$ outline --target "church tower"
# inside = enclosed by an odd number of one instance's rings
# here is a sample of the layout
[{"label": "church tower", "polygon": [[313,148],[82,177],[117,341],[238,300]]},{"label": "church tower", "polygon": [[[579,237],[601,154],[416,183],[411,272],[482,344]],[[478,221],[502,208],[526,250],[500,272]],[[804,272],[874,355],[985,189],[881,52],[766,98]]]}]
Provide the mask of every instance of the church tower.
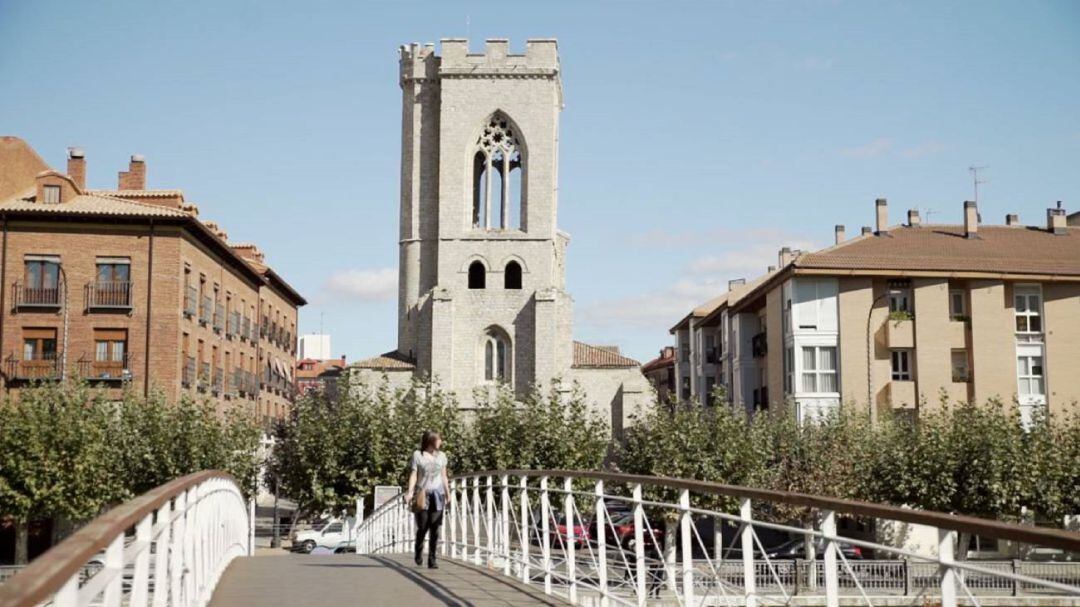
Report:
[{"label": "church tower", "polygon": [[557,229],[558,139],[562,94],[556,41],[528,40],[524,54],[510,54],[507,40],[487,40],[484,53],[470,53],[466,39],[443,39],[440,58],[432,45],[406,45],[400,49],[400,84],[403,91],[398,352],[411,360],[418,372],[430,374],[468,400],[474,388],[507,383],[521,396],[533,385],[567,373],[572,363],[572,301],[565,289],[564,262],[568,237]]}]

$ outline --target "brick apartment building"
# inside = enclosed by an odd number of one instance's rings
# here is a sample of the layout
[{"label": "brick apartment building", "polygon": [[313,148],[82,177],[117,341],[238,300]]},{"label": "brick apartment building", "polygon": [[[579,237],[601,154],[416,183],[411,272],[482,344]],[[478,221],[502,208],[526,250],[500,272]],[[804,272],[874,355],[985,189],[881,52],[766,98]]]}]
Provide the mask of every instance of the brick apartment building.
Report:
[{"label": "brick apartment building", "polygon": [[[889,408],[911,413],[938,406],[942,399],[983,403],[994,397],[1016,405],[1025,420],[1041,409],[1052,419],[1080,400],[1080,386],[1074,379],[1080,370],[1080,231],[1059,205],[1047,209],[1045,225],[1021,225],[1018,215],[1007,215],[1005,225],[983,225],[974,202],[963,205],[963,223],[948,225],[922,224],[918,211],[909,211],[906,225],[889,225],[887,201],[876,200],[876,227],[846,240],[844,226],[837,226],[834,246],[811,252],[781,250],[778,267],[750,285],[737,280],[701,314],[691,314],[675,326],[677,365],[696,380],[680,386],[679,398],[700,398],[711,385],[724,385],[733,404],[750,410],[791,405],[801,420],[842,406],[859,406],[878,413]],[[702,359],[710,363],[698,371],[695,364]]]},{"label": "brick apartment building", "polygon": [[0,141],[0,341],[4,392],[15,394],[33,381],[80,377],[117,395],[127,386],[146,393],[157,388],[174,400],[183,394],[213,399],[220,409],[249,406],[265,422],[286,412],[292,399],[298,307],[306,301],[265,263],[261,252],[252,244],[229,244],[226,233],[214,223],[200,220],[197,206],[186,201],[181,190],[147,190],[145,160],[135,155],[114,190],[87,190],[86,160],[81,150],[70,149],[66,174],[52,169],[20,138],[2,137]]}]

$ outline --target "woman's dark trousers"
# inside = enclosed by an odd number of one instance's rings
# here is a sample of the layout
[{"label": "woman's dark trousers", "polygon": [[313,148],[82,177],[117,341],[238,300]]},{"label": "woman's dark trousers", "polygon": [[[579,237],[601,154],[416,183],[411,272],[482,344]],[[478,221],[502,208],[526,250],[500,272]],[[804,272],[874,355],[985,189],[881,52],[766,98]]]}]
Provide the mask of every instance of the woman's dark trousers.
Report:
[{"label": "woman's dark trousers", "polygon": [[436,510],[436,500],[429,493],[427,501],[427,511],[414,513],[416,526],[415,549],[415,561],[421,562],[424,539],[426,533],[428,536],[428,565],[436,563],[436,554],[439,535],[439,529],[442,523],[443,510]]}]

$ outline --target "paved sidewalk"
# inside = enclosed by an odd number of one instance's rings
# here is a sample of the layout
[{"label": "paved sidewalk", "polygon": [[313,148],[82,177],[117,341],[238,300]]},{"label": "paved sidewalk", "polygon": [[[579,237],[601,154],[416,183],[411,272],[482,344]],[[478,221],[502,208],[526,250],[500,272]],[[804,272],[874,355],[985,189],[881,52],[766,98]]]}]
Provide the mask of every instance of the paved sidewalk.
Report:
[{"label": "paved sidewalk", "polygon": [[280,557],[260,556],[235,559],[217,585],[210,607],[236,607],[277,605],[296,606],[380,605],[465,607],[563,605],[560,599],[544,596],[542,590],[524,586],[497,573],[443,559],[438,570],[416,567],[411,558],[401,555],[375,556],[340,555],[315,556],[305,555],[289,555]]}]

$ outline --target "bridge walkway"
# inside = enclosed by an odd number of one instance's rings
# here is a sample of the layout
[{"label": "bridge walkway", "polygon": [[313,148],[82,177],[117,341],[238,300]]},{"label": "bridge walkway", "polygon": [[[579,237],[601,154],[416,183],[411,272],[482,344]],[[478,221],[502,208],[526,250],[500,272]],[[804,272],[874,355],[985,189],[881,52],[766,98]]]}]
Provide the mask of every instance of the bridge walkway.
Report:
[{"label": "bridge walkway", "polygon": [[213,594],[210,607],[236,607],[281,605],[293,607],[353,605],[436,606],[470,607],[564,605],[558,598],[544,596],[542,589],[527,586],[493,572],[446,559],[441,560],[437,571],[419,567],[406,555],[366,556],[346,555],[314,555],[261,556],[237,558],[226,570]]}]

